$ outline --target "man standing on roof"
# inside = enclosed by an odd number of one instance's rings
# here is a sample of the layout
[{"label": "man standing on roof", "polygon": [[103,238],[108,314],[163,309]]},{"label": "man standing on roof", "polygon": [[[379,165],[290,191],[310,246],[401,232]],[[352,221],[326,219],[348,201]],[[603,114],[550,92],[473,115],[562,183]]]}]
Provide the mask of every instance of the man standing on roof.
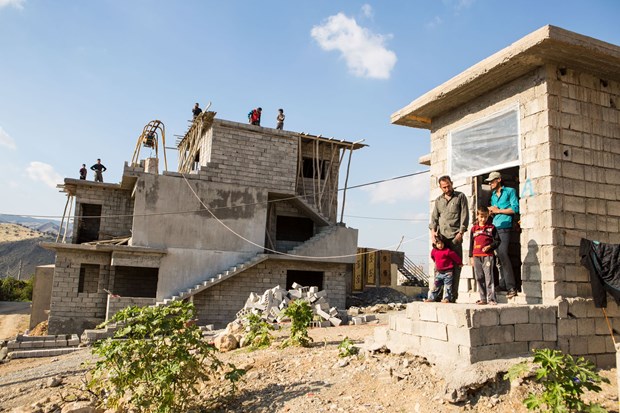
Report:
[{"label": "man standing on roof", "polygon": [[97,163],[91,166],[91,170],[95,171],[95,182],[102,182],[103,184],[103,180],[102,173],[108,169],[102,164],[101,163],[101,159],[97,159]]},{"label": "man standing on roof", "polygon": [[507,288],[507,298],[514,298],[517,294],[515,279],[511,261],[508,254],[514,214],[519,213],[519,203],[515,189],[508,187],[502,186],[502,178],[500,172],[491,172],[485,182],[489,183],[492,191],[491,200],[491,205],[488,209],[493,215],[493,224],[496,228],[501,242],[496,251],[497,253],[499,268],[500,288]]},{"label": "man standing on roof", "polygon": [[[452,250],[462,259],[462,248],[463,236],[468,229],[469,221],[469,209],[466,195],[460,192],[454,191],[452,182],[449,176],[445,175],[439,178],[438,182],[443,194],[435,199],[434,206],[431,216],[431,221],[429,227],[431,231],[431,240],[434,245],[441,234],[443,236],[446,246]],[[452,287],[452,302],[456,302],[458,295],[458,291],[461,268],[457,266],[454,269]]]},{"label": "man standing on roof", "polygon": [[249,123],[253,125],[260,126],[260,124],[262,109],[263,108],[259,107],[255,109],[254,109],[248,113],[248,117]]},{"label": "man standing on roof", "polygon": [[285,118],[285,116],[283,112],[283,109],[278,109],[278,114],[276,120],[277,121],[276,125],[276,129],[282,130]]},{"label": "man standing on roof", "polygon": [[195,105],[192,111],[194,119],[202,113],[202,109],[199,107],[199,103],[195,103]]}]

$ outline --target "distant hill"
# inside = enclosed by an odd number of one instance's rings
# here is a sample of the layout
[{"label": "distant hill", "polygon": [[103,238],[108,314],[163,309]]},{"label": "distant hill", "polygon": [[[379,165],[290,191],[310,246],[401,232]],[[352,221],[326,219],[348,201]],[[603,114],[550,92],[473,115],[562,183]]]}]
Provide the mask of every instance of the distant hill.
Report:
[{"label": "distant hill", "polygon": [[[39,246],[39,243],[43,241],[52,241],[56,239],[48,236],[41,236],[41,237],[25,239],[12,242],[0,242],[0,277],[11,276],[16,278],[21,271],[21,278],[25,279],[34,274],[36,266],[40,265],[53,264],[55,259],[55,251],[46,250]],[[0,224],[3,226],[8,224]]]},{"label": "distant hill", "polygon": [[[49,235],[56,236],[58,233],[60,226],[60,221],[56,220],[48,219],[35,218],[27,216],[23,216],[6,214],[0,214],[0,223],[8,223],[20,225]],[[72,233],[72,225],[70,224],[67,230],[69,237]],[[0,236],[0,242],[2,242],[2,238]]]}]

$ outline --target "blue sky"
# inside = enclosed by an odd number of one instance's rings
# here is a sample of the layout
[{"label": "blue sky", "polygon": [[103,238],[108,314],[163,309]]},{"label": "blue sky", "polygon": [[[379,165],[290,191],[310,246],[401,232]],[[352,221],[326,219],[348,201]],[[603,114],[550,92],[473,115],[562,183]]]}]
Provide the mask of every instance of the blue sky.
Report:
[{"label": "blue sky", "polygon": [[[563,1],[436,0],[386,1],[198,1],[94,0],[86,1],[0,0],[0,214],[62,216],[65,200],[55,187],[65,177],[77,177],[81,163],[92,165],[99,156],[107,167],[105,182],[119,182],[124,162],[131,159],[140,131],[150,120],[159,119],[165,123],[169,147],[174,145],[174,135],[186,132],[193,102],[211,103],[219,118],[244,122],[251,107],[263,107],[263,125],[274,127],[278,107],[286,111],[285,129],[355,141],[363,138],[370,147],[354,152],[349,186],[427,170],[416,161],[429,151],[429,132],[389,124],[390,115],[424,93],[527,34],[549,23],[614,44],[620,44],[619,0]],[[402,248],[415,262],[428,262],[428,173],[414,177],[348,191],[344,222],[360,231],[360,245],[393,249],[404,236]],[[176,151],[168,151],[169,169],[176,170]]]}]

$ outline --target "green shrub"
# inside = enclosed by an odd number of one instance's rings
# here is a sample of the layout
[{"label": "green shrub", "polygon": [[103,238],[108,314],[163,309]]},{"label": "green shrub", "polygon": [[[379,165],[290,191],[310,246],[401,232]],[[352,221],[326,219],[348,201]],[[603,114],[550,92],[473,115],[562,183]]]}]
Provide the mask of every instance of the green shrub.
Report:
[{"label": "green shrub", "polygon": [[245,335],[244,339],[252,350],[267,347],[271,344],[273,338],[270,332],[275,328],[257,314],[251,313],[246,316],[249,329]]},{"label": "green shrub", "polygon": [[359,350],[359,348],[355,346],[353,342],[347,337],[345,337],[338,347],[339,353],[339,357],[346,357],[358,354]]},{"label": "green shrub", "polygon": [[115,333],[115,339],[110,338],[96,342],[92,350],[99,358],[91,372],[87,388],[100,397],[100,405],[104,407],[142,412],[174,412],[185,411],[198,402],[199,388],[209,381],[209,402],[235,391],[237,382],[246,371],[237,369],[231,364],[225,365],[215,356],[216,348],[203,340],[200,329],[193,323],[194,313],[193,304],[180,301],[159,307],[129,307],[116,314],[109,322],[121,322],[125,325]]},{"label": "green shrub", "polygon": [[[581,357],[575,359],[570,355],[557,350],[545,349],[536,349],[534,353],[533,363],[538,364],[536,371],[536,381],[542,384],[544,390],[540,395],[530,393],[523,402],[529,410],[535,410],[545,412],[585,412],[598,413],[607,412],[599,405],[594,403],[588,404],[581,399],[582,394],[587,390],[597,392],[601,391],[600,382],[610,383],[608,379],[602,377],[596,372],[594,364]],[[505,377],[510,380],[523,376],[529,369],[529,362],[522,362],[510,368]]]},{"label": "green shrub", "polygon": [[7,277],[0,280],[0,301],[32,301],[33,282],[34,278],[32,277],[27,280],[18,280],[12,277]]},{"label": "green shrub", "polygon": [[313,318],[313,313],[309,303],[306,301],[300,300],[296,300],[289,303],[289,305],[284,312],[284,315],[291,319],[291,335],[283,342],[282,346],[285,347],[291,345],[306,347],[314,340],[308,335],[308,327]]}]

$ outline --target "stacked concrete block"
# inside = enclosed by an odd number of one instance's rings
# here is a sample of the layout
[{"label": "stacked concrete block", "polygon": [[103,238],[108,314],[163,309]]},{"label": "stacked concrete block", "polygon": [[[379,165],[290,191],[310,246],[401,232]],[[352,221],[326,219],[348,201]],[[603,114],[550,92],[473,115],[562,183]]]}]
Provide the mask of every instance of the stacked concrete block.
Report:
[{"label": "stacked concrete block", "polygon": [[[610,366],[615,362],[615,351],[613,341],[603,311],[594,307],[592,299],[565,299],[553,305],[505,305],[483,307],[465,304],[449,305],[416,302],[408,304],[406,313],[391,316],[389,327],[376,329],[375,340],[380,340],[393,352],[408,352],[425,357],[434,362],[447,361],[473,363],[500,358],[527,356],[533,349],[544,348],[558,349],[576,356],[584,356],[602,368]],[[620,315],[620,309],[615,302],[608,304],[606,313],[612,320],[614,328],[620,328],[616,318]],[[353,322],[357,324],[357,319],[353,316]]]},{"label": "stacked concrete block", "polygon": [[15,339],[8,342],[7,346],[9,350],[8,358],[13,359],[20,358],[49,357],[64,354],[75,351],[80,344],[80,340],[78,336],[74,334],[72,335],[58,335],[34,336],[18,335]]},{"label": "stacked concrete block", "polygon": [[327,300],[327,293],[314,286],[308,287],[293,283],[291,289],[287,291],[279,286],[266,290],[260,297],[255,293],[251,293],[242,309],[236,315],[238,320],[252,313],[256,314],[270,323],[285,321],[289,319],[283,314],[291,301],[298,300],[302,300],[307,302],[311,307],[315,318],[310,327],[318,327],[339,326],[342,322],[337,308],[330,306]]},{"label": "stacked concrete block", "polygon": [[[200,324],[214,324],[216,328],[223,328],[230,322],[236,318],[236,313],[244,307],[250,295],[258,291],[265,291],[271,289],[275,285],[285,285],[287,281],[287,270],[302,270],[322,272],[324,293],[330,296],[330,305],[337,308],[345,308],[346,290],[346,279],[351,273],[351,266],[346,264],[307,262],[298,262],[287,260],[267,260],[252,267],[193,296]],[[288,300],[301,297],[301,293],[293,288],[287,295]]]}]

